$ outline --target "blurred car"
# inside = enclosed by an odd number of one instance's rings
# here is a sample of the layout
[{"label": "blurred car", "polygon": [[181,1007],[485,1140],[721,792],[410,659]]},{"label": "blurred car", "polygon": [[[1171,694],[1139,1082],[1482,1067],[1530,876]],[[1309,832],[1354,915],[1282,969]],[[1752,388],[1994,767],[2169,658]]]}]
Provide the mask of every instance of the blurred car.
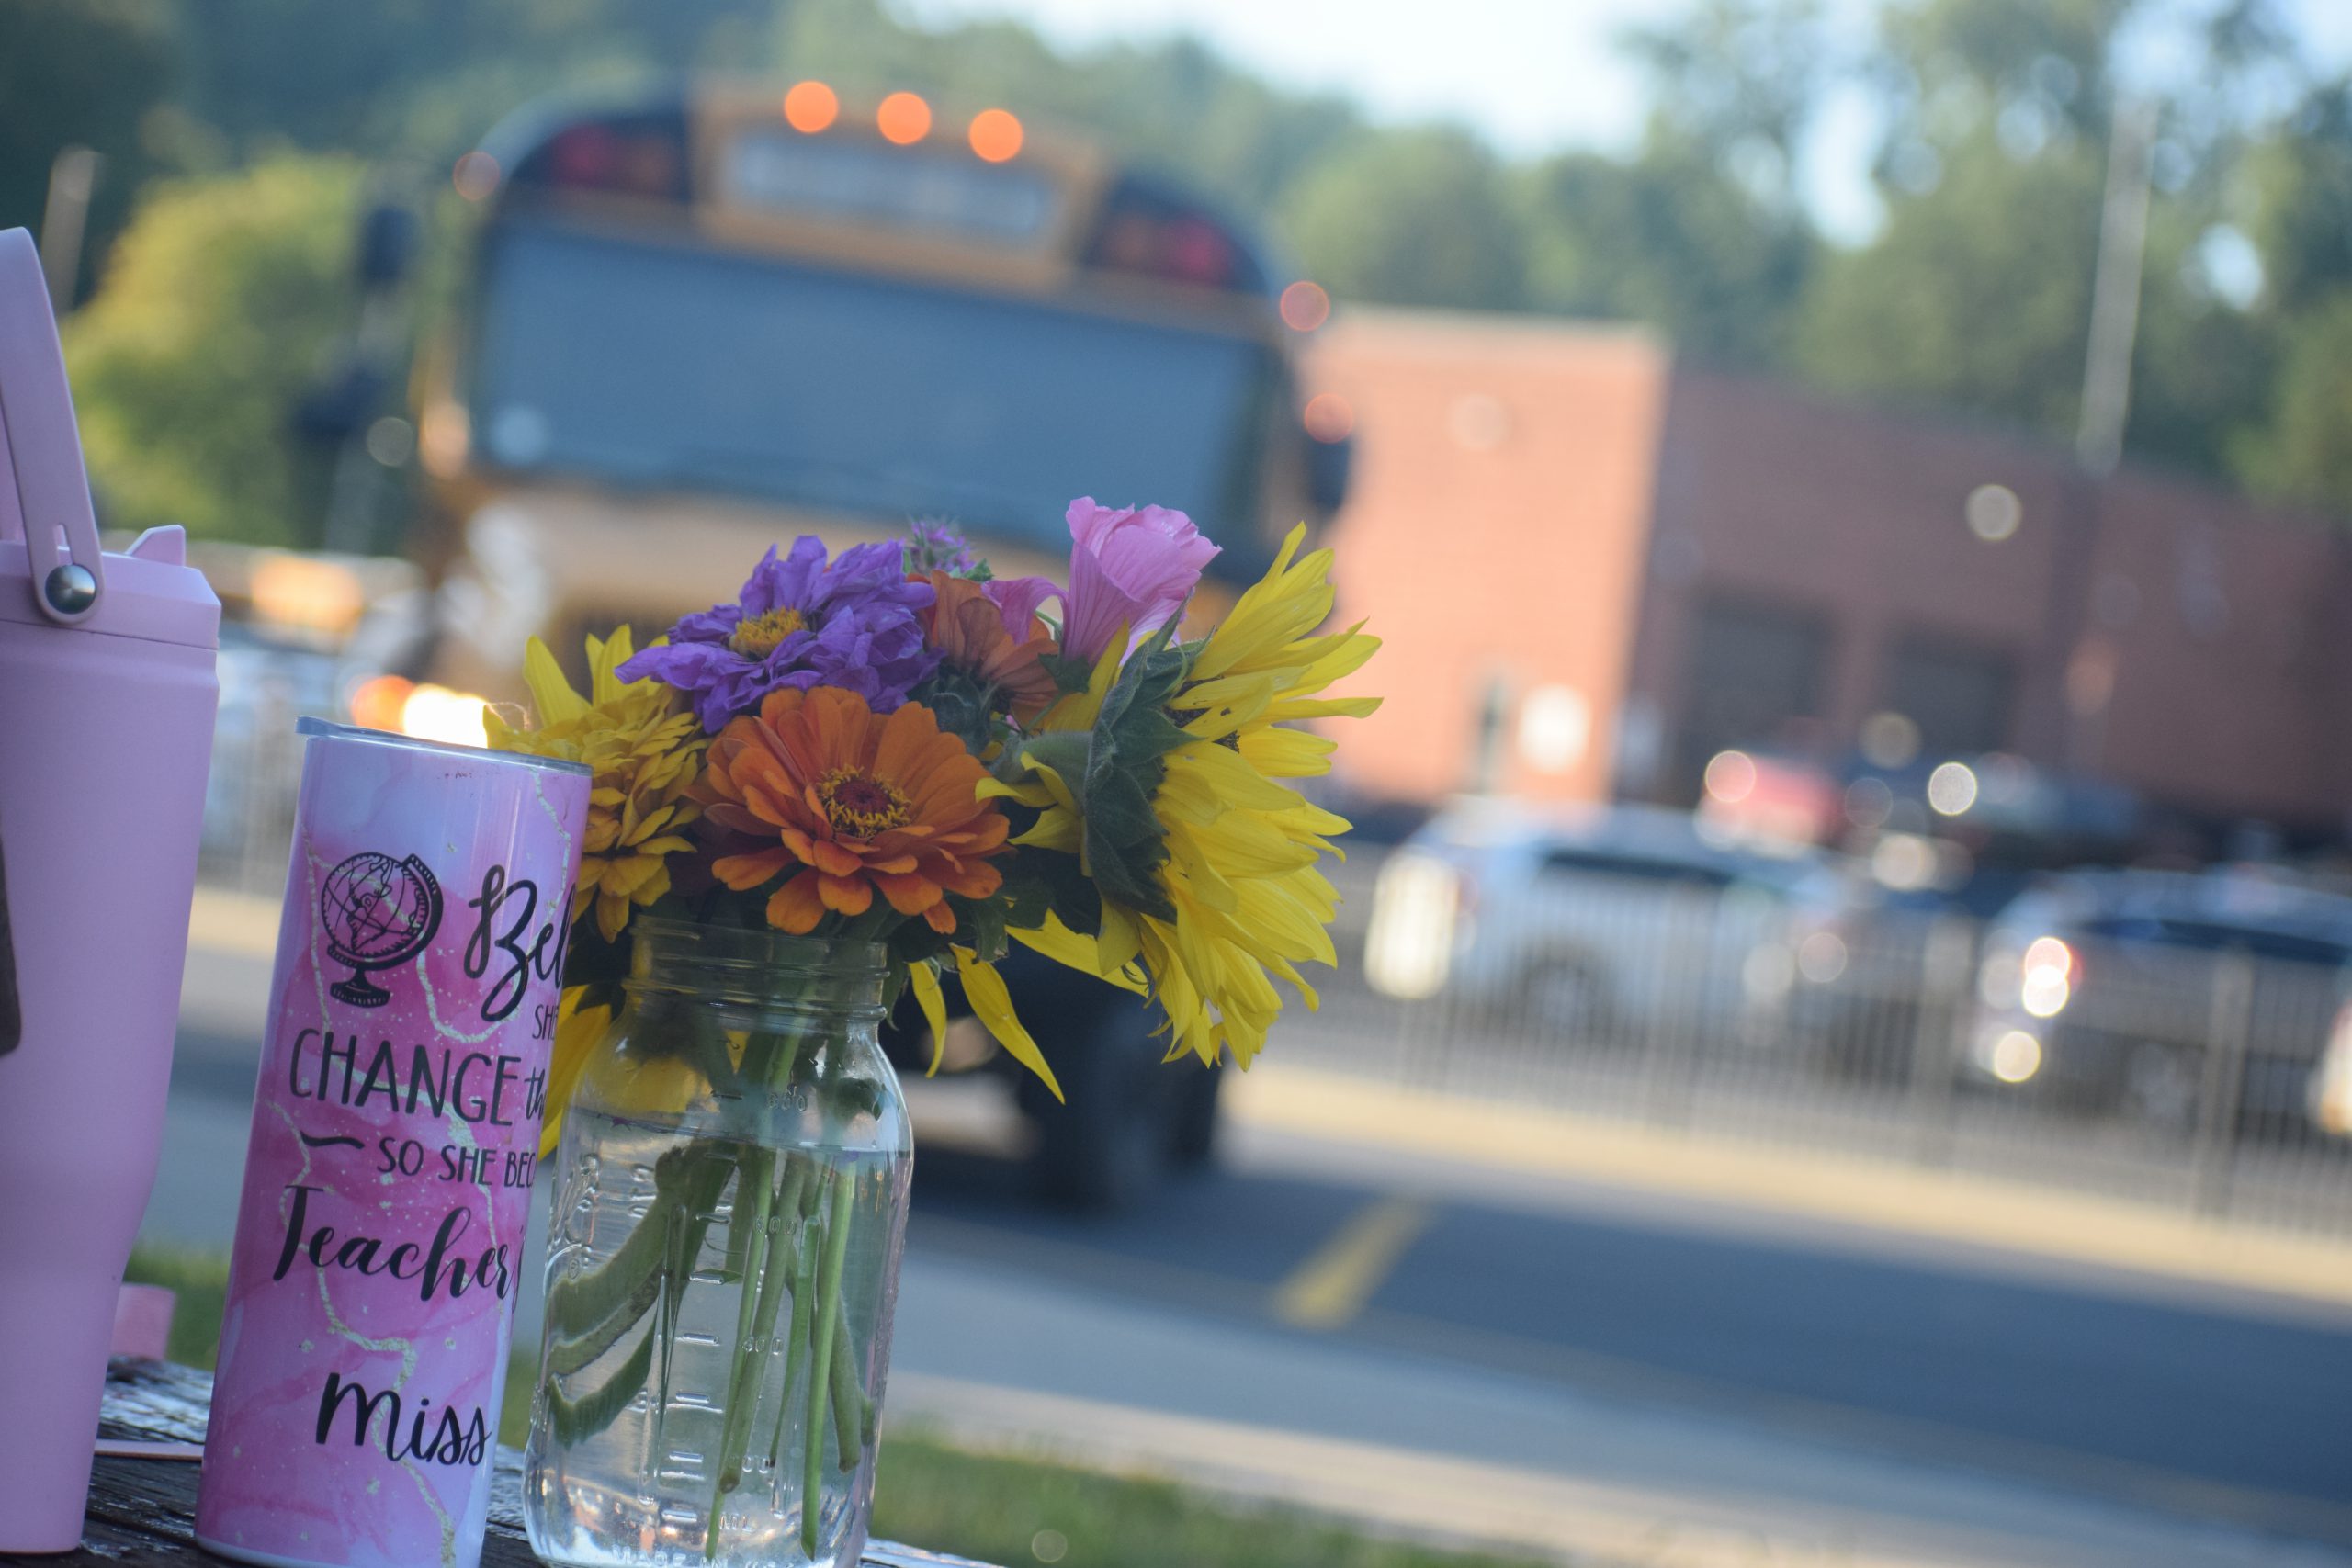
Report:
[{"label": "blurred car", "polygon": [[[938,1043],[942,1071],[953,1087],[974,1091],[1019,1124],[1011,1146],[1023,1153],[1036,1194],[1063,1207],[1117,1210],[1146,1195],[1165,1175],[1205,1166],[1214,1156],[1224,1063],[1207,1068],[1190,1056],[1169,1061],[1163,1015],[1134,995],[1015,944],[1000,965],[1019,1013],[1051,1042],[1047,1047],[1063,1098],[1057,1100],[1035,1076],[998,1046],[970,1012],[953,973],[941,977],[949,1017],[946,1041]],[[880,1032],[884,1049],[905,1080],[919,1132],[938,1106],[923,1078],[932,1065],[933,1042],[911,1000],[897,1007]],[[967,1098],[958,1118],[970,1116],[974,1105]],[[983,1111],[981,1120],[1001,1123],[1001,1117]]]},{"label": "blurred car", "polygon": [[1846,877],[1839,899],[1800,908],[1792,931],[1789,1032],[1793,1050],[1830,1077],[1887,1088],[1910,1087],[1929,1074],[1949,1082],[1951,1043],[1957,1007],[1969,992],[1978,924],[2010,903],[2028,878],[2012,870],[1973,863],[1955,846],[1911,834],[1881,835],[1862,874]]},{"label": "blurred car", "polygon": [[[2182,1131],[2221,1116],[2245,1135],[2293,1142],[2310,1123],[2311,1101],[2352,963],[2352,899],[2245,874],[2111,872],[2070,874],[2020,896],[1986,929],[1973,1019],[1962,1061],[1963,1078],[1994,1089]],[[2241,1057],[2235,1072],[2213,1056],[2218,1049]]]},{"label": "blurred car", "polygon": [[2333,1022],[2320,1065],[2310,1082],[2307,1108],[2312,1122],[2323,1132],[2340,1138],[2352,1138],[2352,1000],[2340,1007]]},{"label": "blurred car", "polygon": [[1478,798],[1454,804],[1413,835],[1382,867],[1366,939],[1365,976],[1375,992],[1402,1000],[1447,996],[1498,1025],[1577,1043],[1637,1043],[1679,1029],[1694,1045],[1775,1035],[1787,995],[1791,919],[1798,907],[1835,899],[1835,879],[1812,852],[1768,856],[1704,833],[1689,815],[1646,807],[1566,808]]}]

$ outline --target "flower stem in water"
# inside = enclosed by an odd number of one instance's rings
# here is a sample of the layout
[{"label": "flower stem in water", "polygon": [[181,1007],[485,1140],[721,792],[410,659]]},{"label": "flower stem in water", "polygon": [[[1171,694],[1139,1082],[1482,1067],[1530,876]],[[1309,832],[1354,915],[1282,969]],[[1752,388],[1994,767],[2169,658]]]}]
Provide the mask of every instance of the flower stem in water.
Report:
[{"label": "flower stem in water", "polygon": [[832,1187],[831,1207],[824,1234],[824,1256],[816,1283],[817,1322],[811,1333],[811,1367],[804,1461],[801,1534],[804,1552],[813,1557],[817,1550],[822,1479],[822,1449],[826,1409],[829,1404],[834,1328],[841,1310],[840,1290],[851,1221],[850,1212],[854,1185],[849,1171],[835,1169],[829,1178]]}]

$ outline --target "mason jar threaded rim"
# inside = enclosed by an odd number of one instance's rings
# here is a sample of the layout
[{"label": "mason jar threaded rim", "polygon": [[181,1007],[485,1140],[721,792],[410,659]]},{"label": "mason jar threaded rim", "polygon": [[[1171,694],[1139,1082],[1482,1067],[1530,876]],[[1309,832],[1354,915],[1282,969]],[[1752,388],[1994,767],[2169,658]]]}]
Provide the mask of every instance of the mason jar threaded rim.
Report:
[{"label": "mason jar threaded rim", "polygon": [[752,929],[639,914],[631,921],[632,954],[624,989],[633,994],[655,993],[772,1005],[777,1003],[879,1015],[888,967],[888,948],[878,942],[799,936],[779,931]]}]

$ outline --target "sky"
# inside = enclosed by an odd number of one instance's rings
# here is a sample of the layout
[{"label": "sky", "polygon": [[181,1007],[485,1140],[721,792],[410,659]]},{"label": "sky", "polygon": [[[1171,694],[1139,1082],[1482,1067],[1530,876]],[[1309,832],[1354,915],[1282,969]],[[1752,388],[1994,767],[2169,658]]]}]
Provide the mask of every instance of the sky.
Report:
[{"label": "sky", "polygon": [[[1670,17],[1680,7],[1668,0],[899,0],[899,14],[928,25],[984,17],[1016,17],[1066,49],[1193,32],[1232,59],[1283,85],[1346,94],[1384,122],[1442,118],[1471,125],[1509,154],[1526,155],[1567,146],[1623,151],[1638,138],[1645,109],[1641,74],[1611,47],[1616,34],[1630,25]],[[1833,96],[1815,129],[1800,171],[1800,186],[1822,228],[1835,237],[1858,241],[1875,226],[1879,209],[1866,172],[1876,132],[1871,110],[1858,94]],[[2352,65],[2352,0],[2283,0],[2313,60],[2336,71]],[[1866,38],[1869,0],[1828,0],[1827,10],[1859,46]]]}]

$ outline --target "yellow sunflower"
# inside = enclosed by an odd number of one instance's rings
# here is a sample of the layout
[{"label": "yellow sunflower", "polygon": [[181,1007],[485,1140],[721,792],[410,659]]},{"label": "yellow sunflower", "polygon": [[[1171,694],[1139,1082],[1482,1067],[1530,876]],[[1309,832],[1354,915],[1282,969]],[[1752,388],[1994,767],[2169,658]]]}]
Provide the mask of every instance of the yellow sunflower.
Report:
[{"label": "yellow sunflower", "polygon": [[[1272,976],[1289,982],[1312,1009],[1319,999],[1296,969],[1301,962],[1336,963],[1328,931],[1338,896],[1317,863],[1349,824],[1275,780],[1328,773],[1332,742],[1285,725],[1298,719],[1369,715],[1380,699],[1321,697],[1329,684],[1361,667],[1380,645],[1359,628],[1314,637],[1333,606],[1329,549],[1299,556],[1304,528],[1293,529],[1267,576],[1250,589],[1196,653],[1162,705],[1182,734],[1161,756],[1164,770],[1149,801],[1167,853],[1149,871],[1153,909],[1105,896],[1100,937],[1085,938],[1049,918],[1044,929],[1013,934],[1051,957],[1134,985],[1137,960],[1171,1021],[1170,1057],[1188,1052],[1212,1064],[1225,1049],[1247,1067],[1282,1007]],[[1015,843],[1091,854],[1080,783],[1033,753],[1026,778],[989,787],[1042,810],[1037,823]],[[1120,673],[1117,638],[1083,692],[1065,698],[1039,721],[1038,735],[1095,728]]]},{"label": "yellow sunflower", "polygon": [[608,639],[586,638],[592,687],[585,696],[572,690],[544,642],[534,637],[527,647],[525,675],[538,709],[537,728],[514,728],[492,712],[485,719],[490,745],[498,750],[585,762],[594,773],[580,874],[570,913],[574,921],[594,908],[598,931],[608,942],[619,936],[634,908],[650,906],[670,890],[667,856],[693,848],[681,830],[700,817],[702,807],[684,795],[698,772],[706,743],[693,713],[682,710],[675,691],[656,679],[623,682],[615,671],[633,654],[630,629],[624,625]]}]

